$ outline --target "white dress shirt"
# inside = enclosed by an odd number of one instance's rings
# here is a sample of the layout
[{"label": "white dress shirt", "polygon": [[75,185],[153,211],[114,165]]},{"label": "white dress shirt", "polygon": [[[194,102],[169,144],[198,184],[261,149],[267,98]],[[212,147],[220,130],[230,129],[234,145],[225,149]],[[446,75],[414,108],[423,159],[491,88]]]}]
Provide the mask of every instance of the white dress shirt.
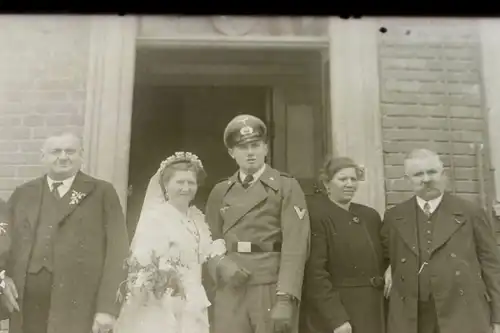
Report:
[{"label": "white dress shirt", "polygon": [[440,196],[434,199],[427,201],[426,201],[421,198],[417,196],[417,202],[420,208],[425,212],[424,207],[425,203],[429,203],[430,209],[430,211],[431,215],[437,208],[441,202],[443,197],[443,194],[440,195]]},{"label": "white dress shirt", "polygon": [[76,176],[76,175],[66,179],[58,181],[54,180],[48,176],[46,177],[50,192],[53,188],[53,183],[58,182],[62,182],[62,183],[57,189],[61,198],[69,191],[71,187]]},{"label": "white dress shirt", "polygon": [[[253,185],[261,176],[264,172],[266,167],[266,164],[264,164],[260,169],[253,174],[252,173],[253,179],[249,184],[249,186]],[[239,172],[239,176],[242,183],[244,182],[244,179],[248,176],[244,172],[240,170]]]}]

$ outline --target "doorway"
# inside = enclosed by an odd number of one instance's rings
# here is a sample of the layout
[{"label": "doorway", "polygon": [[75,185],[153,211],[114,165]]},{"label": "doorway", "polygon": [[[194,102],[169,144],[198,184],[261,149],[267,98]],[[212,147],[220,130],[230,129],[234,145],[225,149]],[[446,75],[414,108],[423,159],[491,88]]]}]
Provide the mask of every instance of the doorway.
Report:
[{"label": "doorway", "polygon": [[235,116],[243,113],[255,115],[265,121],[268,127],[270,153],[267,161],[272,167],[295,176],[308,191],[325,154],[325,135],[327,128],[324,116],[325,110],[321,54],[318,50],[214,49],[153,49],[143,48],[137,50],[129,168],[129,196],[127,202],[127,221],[131,238],[134,233],[149,180],[163,159],[177,151],[191,151],[200,157],[207,172],[207,181],[200,187],[194,204],[203,211],[210,191],[217,182],[232,175],[238,169],[223,144],[223,132],[228,122]]},{"label": "doorway", "polygon": [[139,86],[135,88],[130,154],[128,214],[129,231],[135,228],[149,179],[157,170],[162,160],[178,151],[189,151],[199,156],[207,174],[206,180],[198,191],[194,204],[203,211],[210,191],[217,182],[233,174],[236,170],[236,166],[223,143],[223,132],[228,122],[237,115],[242,113],[254,115],[262,119],[266,119],[266,107],[270,89],[263,87],[200,86],[183,87],[167,86]]}]

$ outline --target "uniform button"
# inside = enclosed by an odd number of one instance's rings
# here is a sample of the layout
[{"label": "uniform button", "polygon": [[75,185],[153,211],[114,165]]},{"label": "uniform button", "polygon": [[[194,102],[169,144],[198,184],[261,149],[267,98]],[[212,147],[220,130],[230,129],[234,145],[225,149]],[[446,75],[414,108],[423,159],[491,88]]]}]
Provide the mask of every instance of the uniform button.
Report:
[{"label": "uniform button", "polygon": [[461,289],[460,288],[459,293],[462,297],[464,295],[464,291]]},{"label": "uniform button", "polygon": [[406,280],[405,279],[404,276],[401,276],[400,279],[402,281]]},{"label": "uniform button", "polygon": [[429,220],[426,222],[429,224],[432,222]]},{"label": "uniform button", "polygon": [[431,244],[431,240],[428,240],[427,243],[430,244]]},{"label": "uniform button", "polygon": [[456,271],[455,274],[456,276],[460,276],[461,274],[461,272],[460,271]]},{"label": "uniform button", "polygon": [[406,261],[406,258],[402,258],[401,261],[403,263],[407,262]]},{"label": "uniform button", "polygon": [[452,258],[456,258],[456,254],[455,253],[451,253],[450,255]]},{"label": "uniform button", "polygon": [[429,230],[427,230],[427,234],[431,234],[431,231]]}]

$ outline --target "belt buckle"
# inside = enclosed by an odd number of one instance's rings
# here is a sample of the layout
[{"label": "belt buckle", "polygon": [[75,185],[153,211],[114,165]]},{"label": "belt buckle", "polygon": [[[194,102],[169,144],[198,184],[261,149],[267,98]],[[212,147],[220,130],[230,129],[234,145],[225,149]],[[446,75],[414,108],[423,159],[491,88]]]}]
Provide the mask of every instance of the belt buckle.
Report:
[{"label": "belt buckle", "polygon": [[384,279],[382,277],[378,276],[374,277],[371,277],[370,280],[371,285],[375,288],[379,288],[383,287],[384,283]]},{"label": "belt buckle", "polygon": [[237,252],[240,253],[251,253],[251,242],[237,242]]}]

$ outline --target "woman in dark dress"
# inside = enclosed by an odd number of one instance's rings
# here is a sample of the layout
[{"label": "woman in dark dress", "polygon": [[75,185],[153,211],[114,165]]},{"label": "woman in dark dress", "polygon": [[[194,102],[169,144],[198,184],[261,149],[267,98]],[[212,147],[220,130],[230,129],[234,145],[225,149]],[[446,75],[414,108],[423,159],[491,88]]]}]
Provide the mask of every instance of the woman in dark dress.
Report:
[{"label": "woman in dark dress", "polygon": [[307,201],[311,224],[311,255],[306,267],[303,297],[301,308],[301,333],[381,333],[385,332],[384,289],[384,272],[387,266],[383,259],[379,235],[382,221],[378,213],[372,208],[351,202],[363,172],[349,157],[329,158],[321,171],[320,178],[323,190],[307,197]]}]

